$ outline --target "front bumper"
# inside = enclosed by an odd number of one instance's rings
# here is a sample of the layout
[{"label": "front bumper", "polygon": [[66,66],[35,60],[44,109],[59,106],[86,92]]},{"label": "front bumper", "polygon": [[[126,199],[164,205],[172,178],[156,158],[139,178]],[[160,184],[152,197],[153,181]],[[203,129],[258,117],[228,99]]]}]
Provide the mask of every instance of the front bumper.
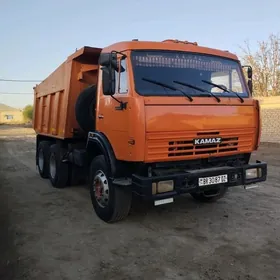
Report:
[{"label": "front bumper", "polygon": [[[235,167],[222,167],[202,169],[188,171],[181,173],[177,173],[169,175],[160,176],[146,177],[135,175],[132,176],[132,184],[133,190],[137,195],[141,196],[146,199],[150,199],[155,200],[167,198],[179,195],[185,193],[199,192],[207,190],[217,186],[219,184],[213,185],[199,186],[199,178],[209,177],[223,175],[227,174],[228,181],[225,183],[223,183],[223,186],[228,187],[238,186],[242,185],[244,186],[261,182],[266,181],[267,173],[267,163],[258,161],[256,163]],[[172,191],[161,193],[153,193],[153,183],[157,183],[163,181],[168,181],[173,180],[174,184],[174,188]],[[254,170],[258,169],[260,175],[255,178],[247,178],[246,174],[249,169]]]}]

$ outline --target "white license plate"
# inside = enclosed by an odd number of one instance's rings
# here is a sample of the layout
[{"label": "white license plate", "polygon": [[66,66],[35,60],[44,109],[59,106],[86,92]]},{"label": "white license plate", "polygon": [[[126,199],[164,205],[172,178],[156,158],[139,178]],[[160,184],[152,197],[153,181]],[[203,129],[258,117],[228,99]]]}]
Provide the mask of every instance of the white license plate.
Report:
[{"label": "white license plate", "polygon": [[171,198],[163,199],[154,201],[154,205],[156,206],[165,204],[169,203],[173,203],[174,201],[173,197]]},{"label": "white license plate", "polygon": [[198,182],[199,186],[204,186],[209,185],[220,184],[228,182],[228,178],[227,174],[223,175],[209,177],[199,178]]}]

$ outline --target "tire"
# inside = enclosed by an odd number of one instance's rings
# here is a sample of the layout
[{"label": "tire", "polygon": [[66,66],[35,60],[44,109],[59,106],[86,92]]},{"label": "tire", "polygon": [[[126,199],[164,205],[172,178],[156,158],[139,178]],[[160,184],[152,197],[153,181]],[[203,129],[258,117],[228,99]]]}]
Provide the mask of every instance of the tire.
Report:
[{"label": "tire", "polygon": [[224,197],[228,190],[228,188],[223,186],[220,187],[212,189],[199,193],[191,193],[192,197],[196,200],[200,202],[208,203],[215,202],[220,199]]},{"label": "tire", "polygon": [[75,106],[75,112],[76,120],[78,123],[81,129],[85,132],[93,131],[95,128],[95,116],[96,94],[96,85],[92,85],[82,91],[78,97]]},{"label": "tire", "polygon": [[63,154],[64,156],[67,151],[67,150],[63,148],[62,148],[57,144],[55,144],[50,147],[49,160],[49,178],[51,183],[53,187],[58,188],[63,188],[67,186],[68,180],[68,163],[63,163],[62,160]]},{"label": "tire", "polygon": [[38,171],[41,177],[44,178],[48,178],[49,174],[49,158],[50,146],[52,144],[48,141],[42,141],[40,142],[39,143],[37,152],[38,164]]},{"label": "tire", "polygon": [[[116,222],[125,219],[128,215],[130,211],[131,207],[132,194],[130,189],[126,189],[112,184],[111,180],[109,178],[109,173],[108,168],[106,164],[105,158],[102,154],[93,159],[90,168],[90,193],[93,207],[98,217],[105,222],[110,223]],[[100,196],[98,200],[99,194]],[[96,188],[99,187],[99,189]]]}]

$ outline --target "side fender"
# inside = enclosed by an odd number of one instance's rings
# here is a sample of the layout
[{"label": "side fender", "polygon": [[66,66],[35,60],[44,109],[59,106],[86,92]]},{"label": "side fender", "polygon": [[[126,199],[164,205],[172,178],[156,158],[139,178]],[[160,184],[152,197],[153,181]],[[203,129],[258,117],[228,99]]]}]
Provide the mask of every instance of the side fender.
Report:
[{"label": "side fender", "polygon": [[102,132],[97,131],[93,132],[89,132],[88,135],[87,143],[86,148],[91,161],[93,157],[101,154],[104,155],[110,172],[112,177],[114,177],[116,173],[117,165],[117,161],[112,147],[108,139]]}]

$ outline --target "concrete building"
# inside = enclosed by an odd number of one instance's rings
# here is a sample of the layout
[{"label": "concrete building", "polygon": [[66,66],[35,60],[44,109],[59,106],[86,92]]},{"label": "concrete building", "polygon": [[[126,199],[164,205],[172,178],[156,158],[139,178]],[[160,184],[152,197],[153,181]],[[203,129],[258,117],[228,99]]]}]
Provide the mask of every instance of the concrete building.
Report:
[{"label": "concrete building", "polygon": [[0,122],[1,124],[16,123],[23,123],[24,121],[23,114],[21,110],[14,108],[11,107],[4,104],[0,103]]}]

